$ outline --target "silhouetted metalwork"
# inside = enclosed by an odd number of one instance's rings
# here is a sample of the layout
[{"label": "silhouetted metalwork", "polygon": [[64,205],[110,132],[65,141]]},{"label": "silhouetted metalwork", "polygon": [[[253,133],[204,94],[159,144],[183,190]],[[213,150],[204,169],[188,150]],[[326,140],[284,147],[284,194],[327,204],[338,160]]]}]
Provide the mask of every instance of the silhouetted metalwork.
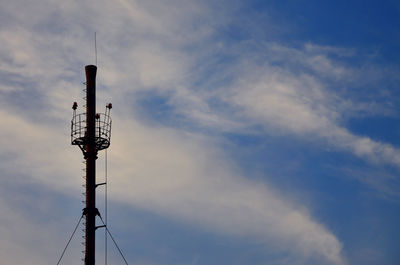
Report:
[{"label": "silhouetted metalwork", "polygon": [[75,101],[73,105],[73,117],[71,123],[71,144],[79,146],[83,153],[86,164],[86,206],[83,210],[83,214],[86,218],[85,239],[85,265],[95,265],[95,233],[96,229],[95,216],[100,215],[96,205],[96,194],[95,190],[98,185],[96,185],[96,161],[98,151],[108,148],[110,144],[111,130],[111,121],[110,112],[112,107],[111,103],[106,106],[105,113],[100,114],[96,113],[96,79],[97,67],[93,65],[85,65],[86,79],[86,113],[75,114],[78,107]]},{"label": "silhouetted metalwork", "polygon": [[[105,113],[96,114],[96,121],[95,142],[96,150],[100,151],[109,147],[110,143],[111,133],[111,123],[112,123],[110,115],[110,110],[107,106]],[[71,144],[79,146],[83,152],[85,151],[86,137],[86,113],[76,114],[76,111],[74,111],[71,126]]]}]

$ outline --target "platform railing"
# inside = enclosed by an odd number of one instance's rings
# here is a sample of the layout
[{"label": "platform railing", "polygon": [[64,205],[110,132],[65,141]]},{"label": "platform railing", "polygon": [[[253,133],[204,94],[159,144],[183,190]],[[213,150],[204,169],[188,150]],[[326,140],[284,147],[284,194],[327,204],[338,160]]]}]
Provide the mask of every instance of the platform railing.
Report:
[{"label": "platform railing", "polygon": [[[96,114],[96,124],[95,135],[96,149],[97,151],[102,150],[108,148],[110,144],[111,132],[111,125],[112,121],[108,111],[107,113],[102,113]],[[86,133],[87,129],[86,124],[86,113],[76,114],[75,112],[71,121],[71,145],[77,145],[83,148],[86,142]]]}]

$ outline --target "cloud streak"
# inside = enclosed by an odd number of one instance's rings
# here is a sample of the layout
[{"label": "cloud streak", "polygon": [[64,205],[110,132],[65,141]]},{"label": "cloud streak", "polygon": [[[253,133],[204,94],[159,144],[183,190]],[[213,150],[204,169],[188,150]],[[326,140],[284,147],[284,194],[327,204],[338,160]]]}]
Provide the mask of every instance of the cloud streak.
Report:
[{"label": "cloud streak", "polygon": [[[289,246],[298,255],[310,258],[317,257],[331,264],[345,264],[344,260],[341,254],[341,243],[326,228],[314,221],[308,213],[286,199],[281,197],[265,183],[252,182],[234,173],[234,166],[225,160],[223,152],[216,147],[211,140],[202,136],[188,134],[172,130],[160,128],[149,129],[131,122],[123,121],[124,127],[133,126],[128,130],[118,130],[114,135],[117,140],[113,142],[113,162],[112,167],[125,170],[122,175],[113,185],[123,201],[128,201],[139,207],[152,210],[160,214],[179,219],[223,233],[262,239],[266,245],[287,251]],[[126,166],[134,161],[131,167]],[[137,150],[132,153],[131,149]]]}]

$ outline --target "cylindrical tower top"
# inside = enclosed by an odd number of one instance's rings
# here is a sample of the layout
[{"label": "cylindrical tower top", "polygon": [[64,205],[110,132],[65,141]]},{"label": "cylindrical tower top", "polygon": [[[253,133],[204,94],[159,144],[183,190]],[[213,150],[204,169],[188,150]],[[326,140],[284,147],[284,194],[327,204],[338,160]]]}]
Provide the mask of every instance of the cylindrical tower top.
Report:
[{"label": "cylindrical tower top", "polygon": [[[85,68],[86,76],[87,80],[90,79],[91,78],[95,78],[96,77],[97,67],[98,66],[92,65],[86,65]],[[90,76],[90,78],[88,77]]]},{"label": "cylindrical tower top", "polygon": [[87,143],[94,146],[95,140],[95,125],[96,103],[96,76],[97,68],[94,64],[85,66],[86,78],[86,115]]}]

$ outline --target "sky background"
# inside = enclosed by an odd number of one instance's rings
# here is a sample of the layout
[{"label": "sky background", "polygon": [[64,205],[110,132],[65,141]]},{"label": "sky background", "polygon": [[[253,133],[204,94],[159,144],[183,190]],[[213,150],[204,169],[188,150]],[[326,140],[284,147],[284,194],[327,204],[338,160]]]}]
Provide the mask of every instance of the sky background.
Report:
[{"label": "sky background", "polygon": [[[76,100],[83,113],[84,65],[95,64],[93,32],[97,33],[98,68],[97,81],[97,112],[103,112],[106,104],[111,101],[113,123],[111,145],[108,151],[109,227],[131,265],[219,265],[223,264],[320,265],[400,264],[400,140],[400,3],[394,1],[238,0],[188,0],[44,1],[0,0],[0,111],[2,127],[0,131],[0,257],[2,265],[56,264],[83,208],[82,154],[78,147],[70,145],[71,105]],[[82,232],[79,228],[61,264],[82,264]],[[104,264],[104,231],[97,230],[97,264]],[[105,152],[101,150],[98,161],[97,182],[104,181]],[[124,264],[117,251],[109,240],[109,264]],[[98,209],[104,214],[104,187],[97,188]]]}]

